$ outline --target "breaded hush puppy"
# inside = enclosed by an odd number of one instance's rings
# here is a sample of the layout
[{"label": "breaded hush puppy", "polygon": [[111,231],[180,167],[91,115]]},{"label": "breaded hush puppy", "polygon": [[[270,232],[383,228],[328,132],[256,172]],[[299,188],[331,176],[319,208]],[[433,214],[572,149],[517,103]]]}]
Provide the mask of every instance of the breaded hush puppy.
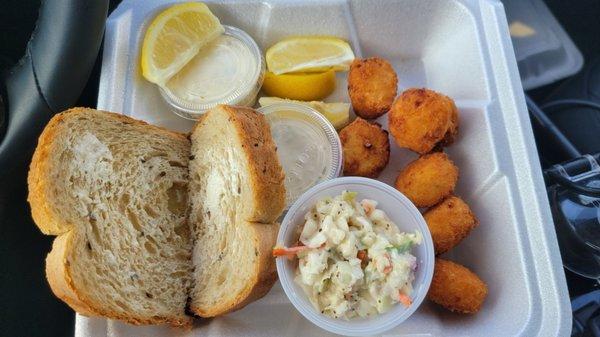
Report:
[{"label": "breaded hush puppy", "polygon": [[436,146],[445,146],[453,143],[458,131],[458,111],[452,99],[444,95],[428,89],[419,89],[413,88],[405,91],[397,97],[393,104],[388,115],[390,131],[398,146],[410,149],[420,154],[430,153]]},{"label": "breaded hush puppy", "polygon": [[343,148],[344,174],[351,176],[377,177],[388,163],[390,151],[388,132],[382,129],[380,125],[375,123],[370,123],[359,117],[350,124],[341,130],[339,135]]},{"label": "breaded hush puppy", "polygon": [[439,152],[429,154],[425,155],[410,163],[400,172],[395,182],[395,187],[406,196],[418,207],[428,207],[434,205],[453,192],[458,179],[458,169],[445,153]]},{"label": "breaded hush puppy", "polygon": [[488,293],[487,285],[475,274],[467,268],[451,261],[446,260],[436,257],[433,278],[428,293],[428,298],[432,301],[453,312],[466,313],[475,313],[479,311]]},{"label": "breaded hush puppy", "polygon": [[397,87],[398,81],[397,76],[393,68],[388,61],[377,57],[363,59],[355,59],[351,64],[348,76],[348,90],[353,109],[357,116],[367,119],[374,119],[379,117],[388,112],[397,93]]},{"label": "breaded hush puppy", "polygon": [[478,221],[469,207],[463,200],[456,196],[450,195],[441,202],[428,210],[423,215],[430,231],[433,241],[436,255],[444,253],[451,249],[459,243],[478,225]]}]

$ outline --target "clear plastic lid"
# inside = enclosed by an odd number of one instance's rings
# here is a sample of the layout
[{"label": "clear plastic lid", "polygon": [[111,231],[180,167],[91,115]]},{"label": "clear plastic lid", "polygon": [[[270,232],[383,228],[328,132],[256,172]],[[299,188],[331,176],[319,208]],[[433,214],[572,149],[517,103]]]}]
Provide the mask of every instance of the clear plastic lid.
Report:
[{"label": "clear plastic lid", "polygon": [[192,60],[163,86],[159,87],[159,91],[168,104],[173,107],[173,112],[182,117],[195,120],[207,110],[217,105],[222,104],[252,106],[261,87],[265,70],[265,62],[259,47],[249,35],[240,29],[229,26],[224,26],[225,32],[208,45],[202,48]]},{"label": "clear plastic lid", "polygon": [[300,195],[313,186],[319,183],[339,176],[342,165],[342,149],[340,140],[334,127],[325,117],[315,110],[309,107],[294,103],[279,103],[259,108],[258,111],[264,113],[271,126],[271,132],[278,149],[278,155],[285,173],[286,203],[289,207]]},{"label": "clear plastic lid", "polygon": [[[408,198],[394,188],[382,182],[373,179],[360,177],[341,177],[318,184],[307,191],[290,207],[281,224],[277,240],[277,246],[292,246],[298,241],[298,225],[305,223],[304,216],[320,199],[327,196],[332,197],[338,195],[344,190],[357,192],[357,200],[366,199],[372,199],[378,202],[378,208],[384,211],[402,232],[409,232],[420,231],[423,236],[423,242],[413,248],[411,252],[417,259],[418,266],[413,283],[413,291],[411,297],[413,302],[408,308],[398,303],[387,312],[365,318],[353,318],[349,320],[332,318],[322,314],[313,306],[301,286],[294,281],[298,261],[277,257],[276,264],[279,279],[286,295],[297,310],[306,318],[321,328],[340,335],[355,336],[379,335],[395,327],[410,317],[418,308],[425,298],[432,280],[435,258],[432,238],[426,222],[420,212]],[[399,331],[394,331],[393,335],[397,335]]]}]

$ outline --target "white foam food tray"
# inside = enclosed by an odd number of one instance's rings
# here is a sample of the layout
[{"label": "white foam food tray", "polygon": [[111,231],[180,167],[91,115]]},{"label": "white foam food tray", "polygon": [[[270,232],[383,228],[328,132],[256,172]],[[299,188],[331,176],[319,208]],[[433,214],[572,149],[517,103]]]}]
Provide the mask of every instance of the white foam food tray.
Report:
[{"label": "white foam food tray", "polygon": [[[390,60],[399,76],[399,90],[417,86],[434,89],[452,97],[460,110],[460,130],[458,140],[446,150],[461,170],[457,193],[469,203],[480,220],[480,226],[447,256],[473,270],[488,284],[489,294],[481,311],[477,315],[465,316],[451,313],[426,301],[411,318],[385,335],[391,336],[565,336],[569,334],[571,323],[568,295],[551,217],[503,7],[499,1],[372,0],[272,1],[206,1],[210,8],[224,24],[238,27],[249,33],[263,50],[286,36],[304,34],[334,35],[349,40],[357,56],[380,56]],[[139,63],[140,46],[146,28],[155,14],[171,3],[163,0],[125,1],[111,14],[107,22],[98,107],[182,131],[190,130],[192,123],[171,113],[159,94],[157,87],[142,78]],[[197,321],[190,332],[165,326],[136,327],[115,321],[77,316],[76,336],[319,336],[328,334],[303,318],[288,300],[277,283],[267,296],[241,310],[219,318]],[[379,180],[392,184],[399,170],[417,156],[409,151],[398,148],[392,141],[391,160]],[[348,101],[345,74],[340,74],[337,88],[328,101]],[[387,121],[385,116],[378,121],[387,129]]]}]

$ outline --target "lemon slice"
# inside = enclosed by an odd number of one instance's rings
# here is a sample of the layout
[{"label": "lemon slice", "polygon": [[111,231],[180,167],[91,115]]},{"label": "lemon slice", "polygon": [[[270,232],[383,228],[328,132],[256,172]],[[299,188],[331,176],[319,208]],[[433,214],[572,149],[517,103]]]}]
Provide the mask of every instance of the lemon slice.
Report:
[{"label": "lemon slice", "polygon": [[266,72],[262,88],[265,93],[270,96],[275,96],[285,98],[308,101],[313,100],[321,100],[333,92],[336,86],[336,79],[334,70],[318,73],[299,73],[275,75],[271,72]]},{"label": "lemon slice", "polygon": [[311,36],[303,36],[284,39],[269,48],[266,53],[266,61],[268,70],[277,75],[286,73],[297,72],[322,72],[331,69],[335,71],[346,71],[354,58],[353,52],[349,44],[345,41],[341,39],[333,37]]},{"label": "lemon slice", "polygon": [[320,101],[304,101],[292,100],[276,97],[262,97],[258,100],[261,107],[279,103],[292,103],[301,104],[313,108],[325,116],[333,125],[336,129],[340,129],[347,125],[349,121],[350,104],[341,102],[337,103],[327,103]]},{"label": "lemon slice", "polygon": [[213,15],[204,3],[185,3],[170,7],[159,14],[151,23],[145,35],[141,52],[141,67],[143,76],[149,81],[161,85],[185,66],[198,52],[205,45],[223,33],[224,29],[217,17]]}]

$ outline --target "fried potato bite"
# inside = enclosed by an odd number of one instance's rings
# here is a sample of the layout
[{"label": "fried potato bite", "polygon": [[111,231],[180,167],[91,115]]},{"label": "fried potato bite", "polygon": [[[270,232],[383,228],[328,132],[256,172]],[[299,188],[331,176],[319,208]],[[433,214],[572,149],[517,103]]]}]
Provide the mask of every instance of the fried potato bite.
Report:
[{"label": "fried potato bite", "polygon": [[382,129],[380,125],[376,123],[370,123],[359,117],[350,124],[341,130],[339,135],[343,148],[344,174],[352,176],[377,177],[385,167],[389,161],[390,149],[388,132]]},{"label": "fried potato bite", "polygon": [[351,64],[348,76],[348,91],[354,111],[357,116],[367,119],[372,119],[377,118],[388,112],[397,93],[397,87],[398,81],[397,76],[393,68],[388,61],[377,57],[363,59],[355,59]]},{"label": "fried potato bite", "polygon": [[424,213],[424,217],[432,236],[436,255],[446,252],[462,241],[470,232],[474,228],[478,225],[478,221],[469,207],[463,200],[456,196],[451,195],[446,198],[440,203],[434,206]]},{"label": "fried potato bite", "polygon": [[467,268],[451,261],[446,260],[436,257],[433,278],[428,293],[428,298],[432,301],[453,312],[466,313],[475,313],[479,311],[488,293],[487,285],[475,274]]},{"label": "fried potato bite", "polygon": [[398,146],[408,148],[420,154],[430,153],[436,146],[445,146],[453,143],[458,131],[458,111],[452,99],[433,90],[412,88],[405,91],[397,97],[392,106],[388,115],[390,131]]},{"label": "fried potato bite", "polygon": [[439,152],[429,154],[425,155],[410,163],[400,172],[395,182],[395,187],[406,196],[418,207],[428,207],[434,205],[453,192],[458,178],[458,169],[445,153]]}]

